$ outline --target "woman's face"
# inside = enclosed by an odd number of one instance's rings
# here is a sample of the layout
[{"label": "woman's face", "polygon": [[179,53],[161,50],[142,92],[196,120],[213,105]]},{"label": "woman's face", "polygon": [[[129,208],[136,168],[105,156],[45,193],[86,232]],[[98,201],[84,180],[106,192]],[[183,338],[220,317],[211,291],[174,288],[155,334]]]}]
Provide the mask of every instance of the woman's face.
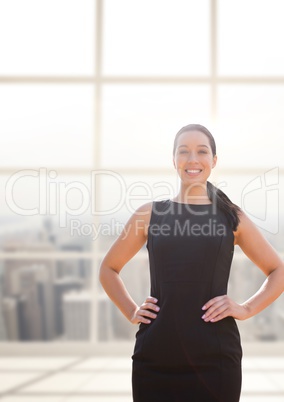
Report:
[{"label": "woman's face", "polygon": [[173,160],[174,165],[181,179],[185,184],[196,183],[205,183],[210,175],[212,168],[216,165],[217,159],[216,154],[213,158],[213,155],[208,137],[203,133],[199,131],[189,131],[181,134],[178,138],[177,145]]}]

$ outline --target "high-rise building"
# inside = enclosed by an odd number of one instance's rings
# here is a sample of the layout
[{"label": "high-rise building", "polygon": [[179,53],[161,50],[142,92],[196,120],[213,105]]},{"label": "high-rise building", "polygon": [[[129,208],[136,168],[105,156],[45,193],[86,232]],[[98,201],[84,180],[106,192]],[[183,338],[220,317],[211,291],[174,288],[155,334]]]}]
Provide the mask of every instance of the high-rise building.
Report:
[{"label": "high-rise building", "polygon": [[[90,280],[91,272],[91,262],[87,260],[88,261],[81,259],[72,260],[68,259],[70,260],[62,260],[57,262],[55,273],[55,279],[60,278],[66,276],[70,276],[79,278],[84,279],[86,283]],[[80,251],[73,247],[69,247],[71,248],[64,248],[64,251]]]},{"label": "high-rise building", "polygon": [[16,298],[4,298],[2,301],[2,307],[6,330],[8,339],[13,341],[21,339],[20,338],[19,330],[18,309],[18,302]]},{"label": "high-rise building", "polygon": [[73,291],[72,292],[66,293],[63,297],[63,308],[64,326],[64,330],[65,338],[69,340],[90,340],[91,320],[91,296],[90,292],[84,291],[77,292]]},{"label": "high-rise building", "polygon": [[[15,259],[16,260],[8,259],[3,261],[4,278],[3,288],[3,292],[4,296],[18,296],[20,293],[19,276],[18,272],[23,266],[28,267],[33,265],[44,264],[46,268],[49,272],[50,277],[54,276],[56,261],[52,260],[47,260],[40,257],[36,259],[27,259],[23,260]],[[3,252],[24,252],[28,253],[39,252],[54,252],[54,246],[49,243],[39,243],[26,241],[12,241],[6,242]]]},{"label": "high-rise building", "polygon": [[55,280],[54,285],[54,303],[55,325],[56,335],[62,335],[64,331],[63,326],[64,328],[63,321],[63,298],[65,294],[73,290],[77,290],[78,291],[84,288],[84,282],[79,278],[71,276],[66,276]]},{"label": "high-rise building", "polygon": [[42,318],[42,340],[49,340],[54,339],[55,335],[55,316],[54,299],[54,295],[53,276],[51,271],[49,267],[44,264],[37,264],[36,267],[37,289],[38,293],[38,302],[40,307]]},{"label": "high-rise building", "polygon": [[23,307],[23,311],[24,317],[28,326],[27,328],[28,332],[28,339],[33,340],[43,340],[43,319],[39,302],[37,280],[36,276],[36,272],[37,266],[35,265],[24,267],[18,271],[19,276],[20,296],[22,296],[24,301]]},{"label": "high-rise building", "polygon": [[3,286],[3,269],[4,268],[0,267],[0,341],[7,340],[8,334],[7,334],[5,318],[3,308],[3,302],[2,304],[3,296],[3,290],[2,292]]},{"label": "high-rise building", "polygon": [[[54,274],[56,262],[52,260],[39,259],[12,260],[12,259],[5,260],[3,266],[3,297],[17,300],[18,328],[18,332],[20,339],[29,340],[49,340],[54,339],[55,335],[54,301],[53,290]],[[39,252],[45,252],[54,250],[54,247],[48,243],[35,243],[11,241],[5,245],[5,251],[12,251],[16,252],[23,251],[33,253],[34,251]]]}]

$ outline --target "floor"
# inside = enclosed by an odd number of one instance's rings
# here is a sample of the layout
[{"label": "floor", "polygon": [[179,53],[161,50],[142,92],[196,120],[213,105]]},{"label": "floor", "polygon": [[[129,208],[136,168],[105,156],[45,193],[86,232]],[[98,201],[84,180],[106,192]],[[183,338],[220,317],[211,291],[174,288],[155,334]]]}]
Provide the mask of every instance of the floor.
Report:
[{"label": "floor", "polygon": [[[88,358],[72,357],[35,357],[29,358],[1,357],[0,362],[0,400],[6,402],[119,402],[131,402],[131,359],[127,357],[92,357]],[[243,382],[241,402],[284,402],[284,357],[266,357],[251,357],[243,358]]]}]

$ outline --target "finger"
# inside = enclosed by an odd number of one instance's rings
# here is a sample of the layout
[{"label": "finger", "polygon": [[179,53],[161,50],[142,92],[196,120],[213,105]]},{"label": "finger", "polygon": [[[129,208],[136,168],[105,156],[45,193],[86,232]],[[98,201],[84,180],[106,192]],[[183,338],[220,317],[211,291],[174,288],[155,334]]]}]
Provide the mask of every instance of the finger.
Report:
[{"label": "finger", "polygon": [[158,315],[148,310],[141,309],[139,310],[138,311],[139,316],[143,316],[151,318],[156,318],[157,316]]},{"label": "finger", "polygon": [[[225,306],[225,307],[229,304],[224,300],[220,300],[219,302],[215,302],[203,315],[202,318],[206,318],[210,316],[217,310]],[[223,310],[218,310],[221,311]]]},{"label": "finger", "polygon": [[206,302],[202,308],[202,310],[207,310],[209,308],[215,303],[222,300],[225,297],[227,297],[227,295],[221,295],[223,296],[218,296],[212,299],[211,299],[207,302]]},{"label": "finger", "polygon": [[204,321],[206,322],[210,321],[214,321],[216,317],[218,317],[222,315],[227,311],[226,316],[228,315],[229,309],[227,305],[223,305],[213,311],[212,313],[204,317]]},{"label": "finger", "polygon": [[157,298],[150,296],[147,297],[145,302],[156,303],[157,303],[158,299],[157,301]]},{"label": "finger", "polygon": [[146,309],[151,309],[149,310],[159,311],[160,309],[160,307],[151,303],[145,303],[139,308]]},{"label": "finger", "polygon": [[231,315],[229,312],[229,309],[224,310],[223,312],[216,316],[210,319],[210,322],[214,322],[214,323],[219,321]]},{"label": "finger", "polygon": [[142,316],[137,316],[137,321],[138,319],[137,323],[140,324],[138,323],[150,324],[151,322],[152,321]]},{"label": "finger", "polygon": [[157,316],[158,315],[147,310],[138,310],[137,312],[136,319],[142,322],[146,323],[150,323],[153,322],[149,319],[156,319]]}]

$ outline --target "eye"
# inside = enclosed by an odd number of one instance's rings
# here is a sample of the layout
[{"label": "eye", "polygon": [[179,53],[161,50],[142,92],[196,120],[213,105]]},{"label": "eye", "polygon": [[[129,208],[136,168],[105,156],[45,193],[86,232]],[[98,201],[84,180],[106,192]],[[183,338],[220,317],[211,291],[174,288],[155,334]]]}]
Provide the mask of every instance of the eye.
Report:
[{"label": "eye", "polygon": [[179,154],[184,154],[189,152],[185,150],[184,151],[180,151]]},{"label": "eye", "polygon": [[206,154],[208,152],[206,151],[202,150],[198,152],[201,153]]}]

